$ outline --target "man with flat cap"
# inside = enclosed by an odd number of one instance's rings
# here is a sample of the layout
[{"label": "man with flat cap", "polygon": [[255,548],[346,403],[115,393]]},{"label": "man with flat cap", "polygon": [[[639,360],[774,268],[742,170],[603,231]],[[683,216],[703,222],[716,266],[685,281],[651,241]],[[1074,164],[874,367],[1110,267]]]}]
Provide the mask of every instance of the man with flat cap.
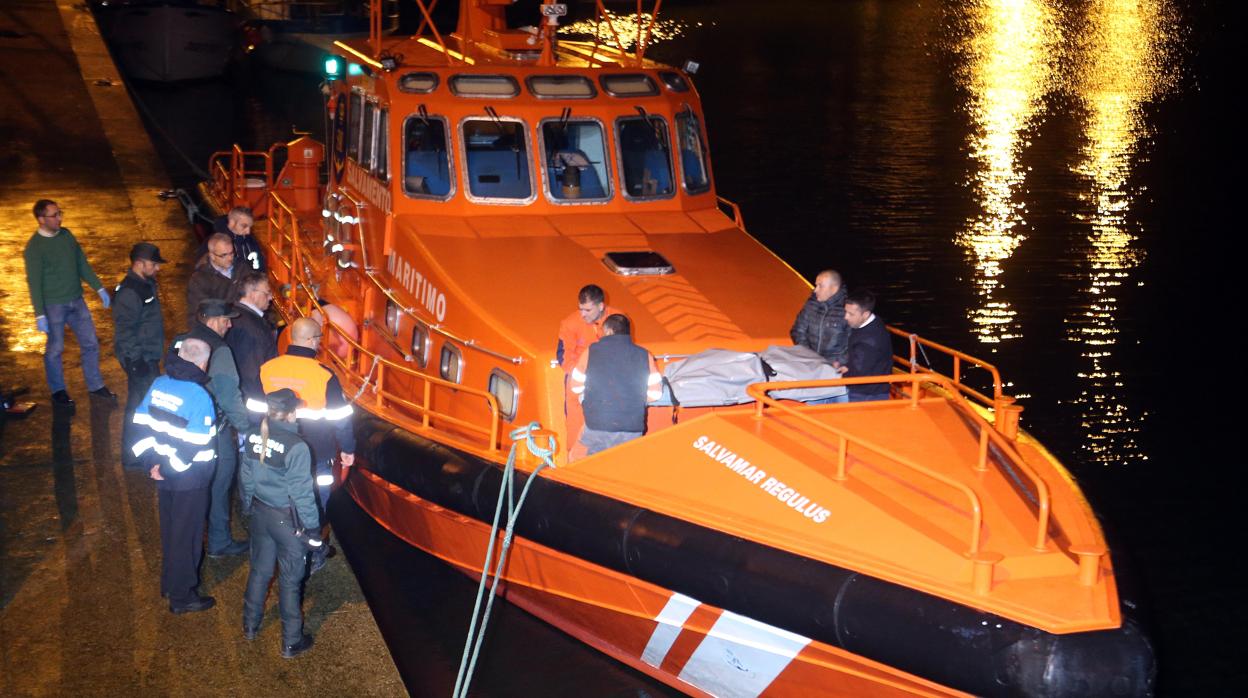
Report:
[{"label": "man with flat cap", "polygon": [[209,381],[206,386],[215,403],[218,428],[216,439],[217,464],[211,481],[208,517],[207,553],[211,558],[240,554],[248,551],[248,542],[244,540],[233,540],[230,527],[230,493],[237,468],[238,443],[236,434],[244,434],[249,427],[249,416],[241,393],[239,373],[231,348],[223,339],[240,313],[232,304],[221,299],[211,298],[200,301],[195,311],[196,322],[187,333],[176,338],[170,351],[175,354],[183,340],[191,338],[201,340],[209,346],[210,354],[207,372]]},{"label": "man with flat cap", "polygon": [[160,361],[165,341],[162,311],[157,291],[156,276],[161,264],[165,263],[157,246],[146,241],[134,245],[130,253],[131,268],[115,289],[111,309],[114,326],[114,354],[127,376],[127,396],[122,433],[122,453],[123,467],[140,467],[130,449],[134,442],[133,413],[155,379],[160,373]]}]

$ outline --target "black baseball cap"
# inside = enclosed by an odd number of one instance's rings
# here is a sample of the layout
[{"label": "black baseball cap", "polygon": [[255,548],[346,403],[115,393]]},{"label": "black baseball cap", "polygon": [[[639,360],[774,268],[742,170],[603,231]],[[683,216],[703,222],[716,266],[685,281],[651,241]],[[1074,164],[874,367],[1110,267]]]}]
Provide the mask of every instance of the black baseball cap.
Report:
[{"label": "black baseball cap", "polygon": [[142,259],[164,264],[167,261],[160,256],[159,248],[154,244],[147,242],[141,242],[134,245],[130,253],[130,260],[133,262]]},{"label": "black baseball cap", "polygon": [[304,403],[291,388],[283,388],[266,394],[266,400],[267,406],[271,409],[287,412],[293,411],[304,404]]},{"label": "black baseball cap", "polygon": [[209,298],[200,301],[197,307],[197,314],[201,317],[206,319],[217,317],[236,318],[241,314],[232,304],[220,299]]}]

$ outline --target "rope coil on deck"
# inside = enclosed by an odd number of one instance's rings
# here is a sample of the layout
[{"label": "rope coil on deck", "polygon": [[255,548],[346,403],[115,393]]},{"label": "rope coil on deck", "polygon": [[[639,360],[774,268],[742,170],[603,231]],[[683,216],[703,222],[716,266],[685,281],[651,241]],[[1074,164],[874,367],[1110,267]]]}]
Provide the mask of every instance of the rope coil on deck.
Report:
[{"label": "rope coil on deck", "polygon": [[[533,434],[540,430],[540,424],[535,421],[526,426],[512,430],[509,435],[512,440],[510,452],[502,476],[500,488],[470,625],[452,698],[466,698],[471,680],[484,638],[489,617],[496,596],[495,592],[504,567],[513,538],[514,526],[530,488],[545,467],[555,468],[551,456],[558,450],[554,435],[547,435],[547,447],[538,446]],[[531,454],[541,459],[520,492],[519,499],[515,499],[515,464],[517,449],[522,439]],[[507,521],[492,580],[489,586],[490,594],[483,611],[481,607],[489,576],[490,562],[493,557],[504,501],[507,500]]]}]

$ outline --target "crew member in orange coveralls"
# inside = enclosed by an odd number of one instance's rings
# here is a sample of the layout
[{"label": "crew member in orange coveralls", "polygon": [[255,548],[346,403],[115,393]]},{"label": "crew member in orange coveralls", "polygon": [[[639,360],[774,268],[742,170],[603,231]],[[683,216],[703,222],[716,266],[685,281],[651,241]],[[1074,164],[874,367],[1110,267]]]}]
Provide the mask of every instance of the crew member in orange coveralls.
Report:
[{"label": "crew member in orange coveralls", "polygon": [[565,372],[565,411],[567,430],[567,438],[570,443],[570,457],[584,454],[579,442],[579,436],[584,424],[582,408],[577,397],[570,392],[568,376],[588,347],[603,336],[602,322],[610,315],[620,313],[617,309],[605,305],[605,292],[598,285],[590,284],[581,288],[578,294],[578,309],[561,321],[558,333],[557,359]]}]

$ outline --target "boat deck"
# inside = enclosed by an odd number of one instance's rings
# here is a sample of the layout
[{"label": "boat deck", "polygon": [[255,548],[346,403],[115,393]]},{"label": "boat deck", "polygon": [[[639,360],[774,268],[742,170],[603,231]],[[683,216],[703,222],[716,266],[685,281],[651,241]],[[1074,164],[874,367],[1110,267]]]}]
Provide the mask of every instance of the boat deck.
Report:
[{"label": "boat deck", "polygon": [[[1040,522],[1035,487],[1029,484],[1028,469],[1053,486],[1066,476],[1052,461],[1035,456],[1020,466],[994,447],[983,471],[979,471],[979,428],[964,408],[942,397],[927,397],[915,402],[904,400],[801,408],[800,416],[771,410],[761,419],[752,406],[704,415],[557,470],[552,478],[792,552],[930,592],[1059,633],[1115,626],[1118,621],[1117,599],[1105,573],[1089,586],[1079,582],[1080,561],[1071,549],[1087,539],[1081,506],[1064,487],[1050,486],[1052,512],[1043,549],[1035,549]],[[986,565],[991,582],[981,591],[975,584],[976,561]],[[847,442],[843,478],[838,469],[842,434]],[[973,516],[978,506],[984,523],[977,541]]]}]

